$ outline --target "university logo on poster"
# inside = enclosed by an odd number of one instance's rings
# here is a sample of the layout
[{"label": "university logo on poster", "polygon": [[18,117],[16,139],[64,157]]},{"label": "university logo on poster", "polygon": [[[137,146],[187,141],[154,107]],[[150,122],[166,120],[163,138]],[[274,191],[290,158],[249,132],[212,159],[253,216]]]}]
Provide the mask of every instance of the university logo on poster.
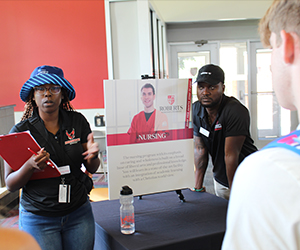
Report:
[{"label": "university logo on poster", "polygon": [[168,95],[168,102],[170,105],[174,105],[173,104],[175,101],[175,95]]}]

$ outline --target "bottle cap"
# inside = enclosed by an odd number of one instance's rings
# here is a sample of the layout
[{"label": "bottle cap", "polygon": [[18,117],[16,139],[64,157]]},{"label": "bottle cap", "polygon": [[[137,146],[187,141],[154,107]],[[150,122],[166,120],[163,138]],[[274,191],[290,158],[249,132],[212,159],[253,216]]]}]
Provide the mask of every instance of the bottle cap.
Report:
[{"label": "bottle cap", "polygon": [[120,189],[120,194],[123,195],[129,195],[133,194],[133,193],[132,189],[128,186],[123,186],[121,190]]}]

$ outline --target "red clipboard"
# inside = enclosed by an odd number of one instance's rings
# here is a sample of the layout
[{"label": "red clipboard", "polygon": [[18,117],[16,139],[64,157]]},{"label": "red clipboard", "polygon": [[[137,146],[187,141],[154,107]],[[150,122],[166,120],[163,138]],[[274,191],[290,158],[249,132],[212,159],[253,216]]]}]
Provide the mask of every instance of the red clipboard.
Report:
[{"label": "red clipboard", "polygon": [[[29,147],[33,152],[37,152],[41,150],[41,148],[39,145],[31,135],[29,131],[24,131],[26,132],[13,133],[6,135],[0,135],[0,153],[1,157],[5,160],[14,171],[18,170],[32,155],[33,153],[29,151]],[[50,159],[50,164],[44,170],[40,170],[36,169],[31,176],[30,180],[50,178],[59,177],[61,174],[58,168],[54,162]]]}]

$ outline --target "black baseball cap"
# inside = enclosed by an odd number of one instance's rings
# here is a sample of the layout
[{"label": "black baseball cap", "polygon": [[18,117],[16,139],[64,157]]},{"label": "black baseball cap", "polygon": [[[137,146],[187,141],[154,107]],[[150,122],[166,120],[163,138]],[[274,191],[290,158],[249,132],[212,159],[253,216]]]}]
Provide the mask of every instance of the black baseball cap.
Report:
[{"label": "black baseball cap", "polygon": [[209,64],[200,68],[198,74],[196,81],[197,83],[202,82],[208,83],[209,84],[216,85],[220,82],[224,83],[225,78],[224,73],[224,72],[219,66],[211,64]]}]

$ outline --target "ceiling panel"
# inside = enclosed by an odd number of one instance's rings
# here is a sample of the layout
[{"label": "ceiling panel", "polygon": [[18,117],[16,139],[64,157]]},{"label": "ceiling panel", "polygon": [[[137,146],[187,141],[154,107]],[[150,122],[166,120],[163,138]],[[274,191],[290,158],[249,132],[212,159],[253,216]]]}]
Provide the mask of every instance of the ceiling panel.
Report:
[{"label": "ceiling panel", "polygon": [[220,20],[229,20],[252,19],[260,19],[264,14],[273,1],[274,0],[208,0],[210,1],[204,0],[148,0],[156,12],[162,20],[166,23],[191,22],[207,21]]}]

